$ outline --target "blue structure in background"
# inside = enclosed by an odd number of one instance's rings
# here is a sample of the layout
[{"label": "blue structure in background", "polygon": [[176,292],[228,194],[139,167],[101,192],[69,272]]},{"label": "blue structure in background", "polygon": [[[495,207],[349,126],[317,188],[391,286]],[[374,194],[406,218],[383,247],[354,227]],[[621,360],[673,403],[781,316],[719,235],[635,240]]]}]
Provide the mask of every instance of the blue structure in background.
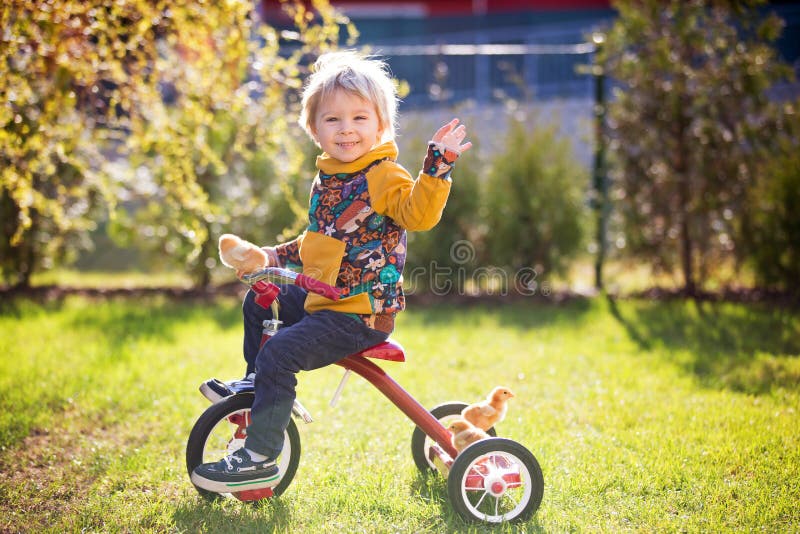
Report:
[{"label": "blue structure in background", "polygon": [[[591,33],[610,26],[617,13],[606,0],[518,1],[513,0],[431,1],[426,0],[385,2],[350,0],[332,0],[332,4],[346,13],[360,32],[359,45],[369,45],[374,52],[387,58],[395,76],[410,83],[410,93],[404,100],[407,106],[419,108],[471,100],[481,103],[497,102],[509,98],[538,100],[592,98],[593,84],[590,76],[578,72],[578,67],[592,62]],[[775,12],[785,20],[786,26],[777,46],[782,59],[800,68],[800,2],[794,1],[770,2],[762,9]]]},{"label": "blue structure in background", "polygon": [[403,99],[409,107],[424,107],[472,99],[480,103],[497,102],[507,99],[587,98],[591,95],[592,83],[590,78],[577,72],[576,67],[590,63],[593,47],[589,40],[592,31],[608,26],[616,13],[608,7],[585,9],[543,10],[526,6],[537,2],[517,2],[517,9],[495,12],[487,10],[481,14],[467,13],[425,14],[422,6],[404,11],[395,3],[396,10],[387,9],[372,11],[366,8],[343,3],[346,12],[360,32],[359,44],[370,46],[374,52],[387,58],[395,76],[410,83],[410,93]]}]

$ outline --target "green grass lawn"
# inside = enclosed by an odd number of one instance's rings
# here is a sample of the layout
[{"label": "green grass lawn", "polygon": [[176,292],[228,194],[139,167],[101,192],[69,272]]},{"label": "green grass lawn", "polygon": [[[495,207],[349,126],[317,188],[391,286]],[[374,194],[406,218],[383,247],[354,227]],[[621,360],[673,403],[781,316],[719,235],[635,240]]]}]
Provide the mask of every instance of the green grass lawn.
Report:
[{"label": "green grass lawn", "polygon": [[800,523],[800,313],[749,305],[580,300],[557,306],[522,302],[506,305],[413,307],[403,314],[394,337],[407,348],[407,364],[386,363],[388,371],[426,407],[448,400],[477,401],[495,385],[508,385],[517,395],[497,433],[525,444],[537,457],[544,473],[545,491],[541,508],[529,523],[491,528],[462,522],[450,508],[444,479],[418,475],[410,454],[411,423],[363,379],[352,377],[338,406],[327,406],[342,373],[338,366],[300,375],[299,397],[316,419],[311,425],[300,424],[303,452],[297,478],[283,496],[259,507],[237,502],[209,503],[197,496],[184,470],[184,445],[192,424],[208,404],[196,388],[209,375],[227,379],[242,375],[239,301],[232,299],[175,303],[163,299],[99,300],[69,297],[46,305],[22,301],[0,304],[0,531],[101,532],[441,532],[798,531]]}]

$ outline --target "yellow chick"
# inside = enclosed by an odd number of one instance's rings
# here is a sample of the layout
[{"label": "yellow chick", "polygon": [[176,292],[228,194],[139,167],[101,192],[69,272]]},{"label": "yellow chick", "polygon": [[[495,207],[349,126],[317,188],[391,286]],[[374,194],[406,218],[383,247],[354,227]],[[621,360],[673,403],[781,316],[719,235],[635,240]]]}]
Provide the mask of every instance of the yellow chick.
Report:
[{"label": "yellow chick", "polygon": [[452,433],[452,444],[459,453],[469,445],[479,440],[491,437],[481,429],[477,428],[467,421],[461,418],[453,420],[446,429]]},{"label": "yellow chick", "polygon": [[222,263],[227,266],[236,269],[238,276],[259,270],[275,262],[271,258],[269,253],[255,245],[232,234],[223,234],[219,239],[219,253]]},{"label": "yellow chick", "polygon": [[463,409],[461,413],[462,417],[475,426],[483,430],[488,430],[496,424],[504,419],[507,411],[507,401],[515,395],[507,388],[498,386],[494,388],[488,397],[484,400],[473,404]]}]

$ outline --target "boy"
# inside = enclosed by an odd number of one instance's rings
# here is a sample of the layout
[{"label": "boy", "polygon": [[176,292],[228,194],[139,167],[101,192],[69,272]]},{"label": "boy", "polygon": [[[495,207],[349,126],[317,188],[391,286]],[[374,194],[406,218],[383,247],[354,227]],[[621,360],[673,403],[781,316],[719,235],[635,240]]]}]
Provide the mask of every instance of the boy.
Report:
[{"label": "boy", "polygon": [[209,491],[228,492],[227,483],[239,483],[244,490],[266,488],[278,470],[275,461],[280,453],[295,397],[296,375],[300,370],[310,370],[329,365],[344,357],[383,342],[393,330],[395,315],[406,306],[400,280],[406,256],[406,231],[430,230],[439,220],[451,188],[450,173],[459,154],[470,148],[465,128],[456,118],[439,129],[432,138],[420,173],[416,180],[396,162],[397,148],[394,139],[397,104],[396,90],[384,63],[352,52],[323,54],[304,89],[300,124],[324,152],[316,159],[319,172],[312,186],[307,230],[293,241],[266,249],[272,265],[302,269],[305,274],[339,288],[343,298],[335,302],[292,285],[281,287],[281,317],[285,326],[259,350],[262,320],[271,318],[271,312],[255,305],[253,292],[248,292],[243,305],[244,325],[244,353],[248,366],[247,373],[255,372],[255,396],[245,446],[216,463],[202,464],[195,469],[191,478],[194,484]]}]

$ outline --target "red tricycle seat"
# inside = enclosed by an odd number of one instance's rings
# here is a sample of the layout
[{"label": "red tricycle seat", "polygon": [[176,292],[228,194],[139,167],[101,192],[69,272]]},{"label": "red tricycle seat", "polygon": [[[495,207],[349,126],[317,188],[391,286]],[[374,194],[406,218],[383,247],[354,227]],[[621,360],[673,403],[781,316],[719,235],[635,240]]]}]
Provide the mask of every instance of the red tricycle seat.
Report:
[{"label": "red tricycle seat", "polygon": [[387,339],[386,341],[355,354],[354,356],[361,356],[369,358],[386,360],[398,362],[405,362],[404,348],[398,343],[391,339]]}]

